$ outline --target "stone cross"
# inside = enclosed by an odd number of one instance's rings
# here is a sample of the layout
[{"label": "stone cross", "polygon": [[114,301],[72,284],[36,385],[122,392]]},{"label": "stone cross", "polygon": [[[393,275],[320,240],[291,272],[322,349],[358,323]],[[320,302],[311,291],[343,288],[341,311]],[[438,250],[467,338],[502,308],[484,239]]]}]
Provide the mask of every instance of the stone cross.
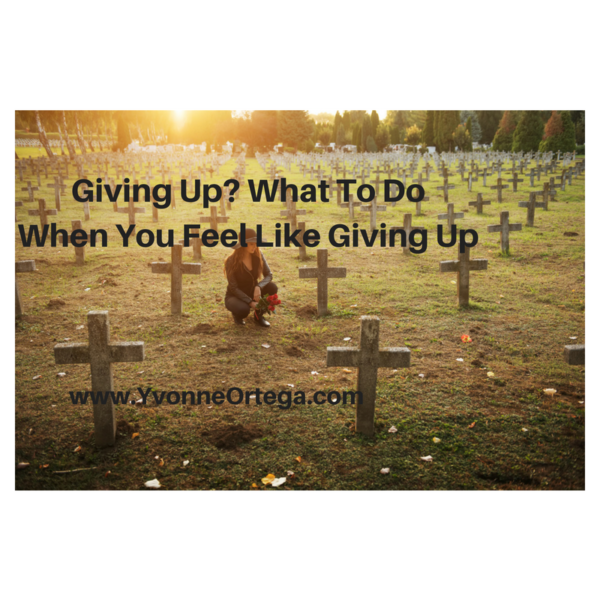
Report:
[{"label": "stone cross", "polygon": [[370,201],[369,206],[362,205],[360,208],[361,211],[370,213],[370,230],[371,232],[377,229],[377,212],[382,212],[387,210],[387,206],[381,206],[377,205],[377,198],[376,196]]},{"label": "stone cross", "polygon": [[[197,260],[202,259],[202,241],[200,237],[196,238],[193,238],[190,240],[190,244],[193,250],[193,260]],[[200,234],[200,226],[190,227],[188,231]],[[185,240],[179,240],[179,244],[183,245],[185,249]]]},{"label": "stone cross", "polygon": [[[35,260],[24,260],[15,262],[15,272],[17,273],[32,272],[36,270]],[[16,276],[15,278],[16,306],[16,317],[19,317],[23,315],[23,306],[21,297]]]},{"label": "stone cross", "polygon": [[474,176],[474,174],[473,172],[469,172],[468,177],[468,191],[471,192],[472,190],[472,184],[474,181],[478,181],[478,177]]},{"label": "stone cross", "polygon": [[430,200],[430,198],[426,196],[420,201],[415,203],[416,205],[416,216],[421,216],[422,212],[422,208],[421,204],[422,202],[426,202]]},{"label": "stone cross", "polygon": [[306,230],[306,222],[299,222],[297,229],[301,231],[297,238],[300,244],[299,251],[299,260],[306,260],[307,256],[306,251],[306,247],[304,243],[304,234]]},{"label": "stone cross", "polygon": [[523,182],[524,180],[518,178],[518,174],[515,172],[513,172],[513,178],[507,180],[508,182],[513,184],[513,193],[518,191],[517,189],[518,183]]},{"label": "stone cross", "polygon": [[509,224],[509,211],[501,211],[500,218],[501,222],[500,225],[490,225],[487,229],[489,233],[494,233],[501,232],[501,252],[504,254],[509,254],[509,231],[522,231],[522,224]]},{"label": "stone cross", "polygon": [[[136,203],[130,198],[127,204],[127,208],[118,208],[116,212],[121,213],[127,213],[129,217],[129,226],[134,225],[131,236],[135,231],[136,219],[135,215],[145,213],[145,207],[135,207]],[[84,203],[84,205],[88,203]]]},{"label": "stone cross", "polygon": [[303,216],[307,214],[305,209],[297,210],[297,203],[292,200],[291,194],[291,190],[288,190],[286,201],[287,210],[280,211],[280,215],[286,217],[286,220],[289,220],[291,224],[291,228],[294,230],[297,229],[297,216]]},{"label": "stone cross", "polygon": [[61,199],[60,197],[66,188],[66,186],[61,182],[60,177],[54,177],[55,183],[53,184],[47,184],[47,187],[54,188],[55,200],[55,205],[57,210],[60,211],[61,209]]},{"label": "stone cross", "polygon": [[182,263],[182,254],[183,246],[180,244],[174,244],[171,249],[171,263],[153,262],[151,264],[152,273],[165,274],[171,274],[171,315],[182,315],[183,274],[200,275],[201,271],[201,263]]},{"label": "stone cross", "polygon": [[227,223],[229,217],[223,216],[218,216],[217,210],[217,206],[210,206],[210,217],[201,217],[200,220],[201,223],[209,223],[212,230],[218,231],[218,223]]},{"label": "stone cross", "polygon": [[380,368],[410,368],[410,349],[403,347],[379,348],[379,329],[380,321],[377,316],[362,316],[359,348],[345,347],[327,347],[327,367],[351,367],[358,368],[357,390],[362,396],[362,403],[356,403],[356,414],[355,431],[370,436],[374,435],[374,426],[375,406],[378,370]]},{"label": "stone cross", "polygon": [[[85,246],[79,247],[75,246],[75,264],[78,266],[83,266],[85,263]],[[72,232],[79,230],[83,230],[82,220],[73,220],[71,222],[72,228]]]},{"label": "stone cross", "polygon": [[34,202],[34,191],[38,191],[39,189],[37,186],[35,187],[32,186],[31,182],[27,181],[27,187],[25,188],[21,188],[21,191],[27,191],[28,193],[28,202]]},{"label": "stone cross", "polygon": [[317,278],[317,302],[318,316],[323,316],[328,314],[328,278],[346,278],[346,268],[340,267],[328,267],[328,249],[317,249],[317,267],[305,267],[299,268],[299,278]]},{"label": "stone cross", "polygon": [[472,202],[467,203],[470,206],[475,206],[477,209],[477,214],[482,214],[483,212],[483,206],[486,205],[491,205],[491,201],[483,201],[483,194],[478,192],[477,196],[477,200]]},{"label": "stone cross", "polygon": [[353,222],[355,218],[354,215],[354,209],[358,207],[362,207],[363,206],[362,202],[354,201],[354,197],[353,194],[349,194],[349,201],[341,204],[341,206],[348,208],[349,215],[349,219]]},{"label": "stone cross", "polygon": [[488,263],[487,259],[470,259],[470,248],[466,247],[464,253],[460,253],[460,248],[458,260],[440,261],[440,272],[457,272],[457,284],[458,306],[465,307],[469,305],[469,285],[470,271],[475,270],[487,270]]},{"label": "stone cross", "polygon": [[[92,392],[106,394],[114,391],[112,363],[117,362],[142,362],[144,358],[144,342],[122,342],[110,343],[110,331],[108,311],[90,311],[87,316],[88,326],[89,345],[81,343],[57,344],[54,348],[55,363],[60,365],[69,364],[90,364],[91,368]],[[116,432],[116,424],[114,404],[109,397],[104,404],[99,402],[93,405],[95,440],[99,447],[111,446],[115,444]]]},{"label": "stone cross", "polygon": [[455,185],[449,185],[447,179],[444,179],[444,185],[442,186],[437,186],[436,189],[439,190],[443,190],[444,202],[448,203],[449,202],[448,191],[451,189],[455,189]]},{"label": "stone cross", "polygon": [[23,169],[27,167],[26,166],[22,160],[17,160],[16,166],[19,171],[19,180],[22,181],[23,181]]},{"label": "stone cross", "polygon": [[564,360],[570,365],[585,365],[585,345],[568,345],[564,347]]},{"label": "stone cross", "polygon": [[406,233],[406,244],[403,248],[403,255],[410,255],[410,234],[412,230],[423,230],[423,227],[412,227],[412,214],[408,213],[409,214],[404,214],[403,227],[396,226],[394,227],[390,227],[390,231],[400,230],[404,230]]},{"label": "stone cross", "polygon": [[490,189],[498,189],[497,196],[498,203],[502,203],[502,190],[509,188],[508,183],[507,185],[503,185],[502,183],[502,179],[498,177],[497,181],[497,185],[493,186],[490,186]]},{"label": "stone cross", "polygon": [[535,208],[543,208],[545,204],[544,202],[536,202],[536,192],[530,192],[529,199],[527,202],[523,201],[518,203],[518,206],[527,208],[527,226],[532,227],[534,226]]},{"label": "stone cross", "polygon": [[39,216],[42,229],[48,223],[47,216],[54,216],[58,214],[58,211],[55,209],[46,209],[46,204],[45,200],[40,198],[38,201],[38,209],[29,209],[28,213],[32,216]]},{"label": "stone cross", "polygon": [[438,220],[447,220],[448,227],[451,228],[454,223],[455,219],[464,218],[464,213],[460,212],[454,213],[454,204],[449,202],[448,207],[448,213],[438,215]]}]

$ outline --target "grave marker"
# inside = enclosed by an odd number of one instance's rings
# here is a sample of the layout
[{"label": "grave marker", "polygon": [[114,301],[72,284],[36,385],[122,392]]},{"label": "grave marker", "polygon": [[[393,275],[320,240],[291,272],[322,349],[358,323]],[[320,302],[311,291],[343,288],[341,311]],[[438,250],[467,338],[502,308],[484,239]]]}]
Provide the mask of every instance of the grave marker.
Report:
[{"label": "grave marker", "polygon": [[346,278],[346,268],[340,267],[328,267],[328,249],[317,249],[317,267],[305,267],[299,268],[299,278],[317,278],[317,300],[318,316],[323,316],[328,314],[328,278]]},{"label": "grave marker", "polygon": [[491,205],[491,201],[483,201],[483,194],[478,192],[477,196],[477,200],[472,202],[467,203],[470,206],[475,206],[477,209],[477,214],[482,214],[483,212],[483,206],[486,205]]},{"label": "grave marker", "polygon": [[[75,253],[75,264],[78,266],[83,266],[85,263],[85,246],[78,247],[74,245]],[[72,232],[79,230],[83,230],[83,228],[81,220],[73,220],[71,222],[72,228]]]},{"label": "grave marker", "polygon": [[438,215],[438,220],[447,220],[448,227],[451,228],[454,223],[455,219],[464,218],[464,213],[460,212],[454,213],[454,204],[449,202],[448,207],[448,213]]},{"label": "grave marker", "polygon": [[500,238],[501,242],[501,252],[504,254],[509,254],[509,231],[522,231],[522,224],[509,224],[509,211],[501,211],[500,218],[501,222],[500,225],[490,225],[487,229],[489,233],[493,233],[500,232],[501,234]]},{"label": "grave marker", "polygon": [[[26,260],[22,261],[15,261],[15,273],[19,273],[32,272],[36,270],[35,260]],[[18,282],[16,276],[15,279],[16,305],[16,317],[20,317],[24,314],[22,301],[18,285]]]},{"label": "grave marker", "polygon": [[518,203],[518,206],[527,208],[527,226],[532,227],[534,226],[535,208],[544,208],[545,204],[544,202],[535,202],[536,192],[530,192],[529,199],[527,202],[523,201]]},{"label": "grave marker", "polygon": [[394,227],[390,227],[390,231],[401,230],[405,231],[406,235],[406,244],[403,248],[403,255],[410,255],[410,234],[412,230],[424,230],[425,228],[420,226],[416,227],[412,227],[412,214],[408,213],[409,214],[404,214],[403,227],[396,226]]},{"label": "grave marker", "polygon": [[41,228],[48,224],[47,216],[55,216],[59,212],[55,209],[46,209],[46,205],[45,200],[40,198],[38,201],[38,209],[29,209],[28,214],[32,216],[39,216],[40,220]]},{"label": "grave marker", "polygon": [[470,259],[470,248],[466,247],[464,253],[460,253],[460,246],[459,249],[459,256],[458,260],[440,261],[440,272],[457,272],[457,286],[458,306],[465,307],[469,305],[470,271],[487,270],[488,263],[487,259]]},{"label": "grave marker", "polygon": [[502,183],[502,179],[498,177],[497,181],[497,185],[494,186],[490,186],[490,189],[494,190],[494,189],[498,190],[497,193],[497,199],[498,203],[502,203],[503,199],[502,198],[502,190],[509,188],[508,184],[504,185]]},{"label": "grave marker", "polygon": [[564,360],[570,365],[585,365],[585,345],[568,345],[564,347]]}]

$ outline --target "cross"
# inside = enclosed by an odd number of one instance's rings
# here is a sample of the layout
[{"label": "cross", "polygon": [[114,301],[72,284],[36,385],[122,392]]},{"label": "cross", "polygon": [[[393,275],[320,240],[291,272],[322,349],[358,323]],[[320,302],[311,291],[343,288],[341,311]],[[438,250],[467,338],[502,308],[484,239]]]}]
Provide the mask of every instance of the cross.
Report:
[{"label": "cross", "polygon": [[404,214],[403,227],[396,226],[390,228],[390,231],[397,231],[395,230],[405,231],[406,235],[406,243],[403,247],[403,255],[410,255],[410,234],[412,230],[424,230],[424,227],[412,227],[412,214],[408,213],[409,214]]},{"label": "cross", "polygon": [[48,224],[47,216],[54,216],[58,214],[58,211],[55,209],[46,209],[46,205],[45,200],[40,198],[38,201],[38,209],[30,209],[28,212],[29,215],[34,216],[40,216],[40,223],[42,228]]},{"label": "cross", "polygon": [[423,198],[420,201],[415,203],[416,205],[416,216],[421,216],[422,212],[421,210],[422,208],[421,203],[424,202],[428,201],[431,199],[427,196]]},{"label": "cross", "polygon": [[436,187],[437,190],[443,190],[444,200],[447,204],[449,202],[448,191],[451,189],[455,189],[455,185],[449,185],[446,177],[444,180],[444,184],[445,185]]},{"label": "cross", "polygon": [[[92,392],[106,394],[114,391],[112,363],[119,362],[144,362],[144,342],[122,342],[110,343],[110,329],[108,311],[90,311],[87,316],[89,344],[79,343],[57,344],[54,348],[55,363],[60,365],[67,364],[90,364],[91,368]],[[98,403],[93,405],[93,411],[95,438],[97,446],[102,447],[115,445],[116,427],[114,404],[109,397],[104,404]]]},{"label": "cross", "polygon": [[487,187],[487,178],[488,174],[487,171],[487,167],[482,169],[482,183],[484,187]]},{"label": "cross", "polygon": [[488,232],[493,233],[501,232],[500,238],[501,242],[501,253],[508,255],[509,253],[509,231],[522,231],[522,224],[509,224],[509,211],[502,211],[500,215],[500,225],[491,225],[487,227]]},{"label": "cross", "polygon": [[471,192],[472,190],[472,182],[474,181],[478,181],[478,178],[474,176],[473,172],[469,172],[468,177],[468,191]]},{"label": "cross", "polygon": [[454,220],[457,219],[464,218],[464,213],[460,212],[454,213],[454,204],[449,202],[448,207],[448,213],[438,215],[438,220],[447,220],[448,227],[451,228],[454,224]]},{"label": "cross", "polygon": [[371,232],[377,229],[377,223],[376,218],[377,216],[377,212],[382,212],[387,210],[387,206],[377,206],[377,198],[376,196],[370,201],[369,206],[362,205],[360,208],[361,211],[370,213],[370,230]]},{"label": "cross", "polygon": [[[85,263],[85,256],[84,252],[85,250],[85,246],[78,247],[74,245],[75,251],[75,264],[78,266],[83,266]],[[82,220],[73,220],[71,222],[72,228],[72,232],[75,232],[77,230],[83,230]]]},{"label": "cross", "polygon": [[478,259],[470,260],[470,248],[466,247],[464,253],[460,253],[460,246],[459,249],[459,256],[458,260],[440,261],[440,272],[457,272],[457,282],[458,304],[461,308],[469,305],[469,285],[470,271],[483,270],[487,270],[488,259]]},{"label": "cross", "polygon": [[299,260],[303,261],[307,259],[306,248],[304,241],[304,236],[306,229],[306,222],[299,222],[297,229],[301,232],[298,236],[299,244],[300,244],[299,251]]},{"label": "cross", "polygon": [[351,367],[358,368],[357,390],[362,396],[362,403],[356,403],[356,414],[355,431],[370,436],[374,435],[374,423],[378,368],[410,368],[410,349],[403,347],[397,347],[379,348],[379,329],[380,321],[377,316],[362,316],[359,348],[343,347],[327,347],[327,367]]},{"label": "cross", "polygon": [[491,205],[491,201],[483,201],[483,194],[478,192],[477,197],[477,201],[471,202],[468,203],[469,206],[475,206],[477,209],[477,214],[482,214],[483,212],[483,206],[486,205]]},{"label": "cross", "polygon": [[[193,260],[197,260],[202,259],[202,241],[200,237],[196,237],[198,238],[193,238],[189,241],[193,250]],[[199,225],[194,227],[190,227],[189,230],[191,232],[199,233],[200,229]],[[179,244],[185,245],[185,240],[179,240]]]},{"label": "cross", "polygon": [[34,196],[33,192],[39,190],[39,188],[37,187],[33,187],[30,181],[27,182],[27,187],[25,188],[21,188],[21,191],[27,191],[28,193],[28,202],[34,202]]},{"label": "cross", "polygon": [[378,174],[375,180],[371,180],[370,183],[374,183],[376,186],[376,194],[378,197],[379,193],[379,187],[381,183],[383,183],[380,179],[379,175],[380,171],[373,171]]},{"label": "cross", "polygon": [[544,211],[548,211],[548,204],[549,200],[553,200],[553,196],[557,195],[555,190],[550,191],[550,185],[547,181],[543,185],[543,190],[535,192],[535,196],[542,196],[542,203]]},{"label": "cross", "polygon": [[171,249],[171,263],[157,262],[151,262],[152,273],[165,274],[171,274],[171,314],[176,315],[181,315],[183,303],[182,301],[183,283],[182,275],[186,274],[195,275],[200,275],[201,271],[201,263],[182,263],[182,254],[183,246],[180,244],[174,244]]},{"label": "cross", "polygon": [[564,359],[567,364],[572,365],[585,365],[585,345],[568,345],[564,347]]},{"label": "cross", "polygon": [[57,210],[61,211],[61,201],[60,197],[62,192],[66,189],[66,185],[65,185],[60,181],[60,177],[54,177],[54,184],[47,184],[47,187],[54,188],[55,198],[55,205]]},{"label": "cross", "polygon": [[510,183],[512,182],[513,186],[513,192],[517,192],[517,187],[519,182],[523,182],[524,180],[523,179],[519,179],[517,173],[513,171],[513,177],[514,178],[506,180]]},{"label": "cross", "polygon": [[135,230],[136,220],[135,214],[142,214],[146,212],[144,207],[136,207],[135,205],[136,203],[130,198],[127,204],[127,208],[117,208],[116,212],[121,213],[127,213],[129,216],[129,226],[133,225],[132,235]]},{"label": "cross", "polygon": [[287,194],[286,200],[287,210],[280,211],[280,216],[286,217],[286,220],[289,220],[291,224],[293,230],[297,229],[297,216],[301,216],[306,215],[306,209],[297,210],[297,203],[292,200],[292,191],[288,189]]},{"label": "cross", "polygon": [[341,203],[343,207],[348,208],[349,216],[349,220],[353,222],[355,218],[354,215],[354,208],[358,207],[362,207],[362,202],[354,201],[354,195],[349,193],[349,201],[345,203]]},{"label": "cross", "polygon": [[534,187],[535,171],[535,169],[531,169],[529,176],[530,182],[530,187]]},{"label": "cross", "polygon": [[498,190],[497,195],[498,193],[497,197],[498,203],[502,203],[502,189],[506,189],[510,186],[502,184],[502,179],[498,177],[497,181],[497,185],[495,186],[490,186],[490,189],[496,189]]},{"label": "cross", "polygon": [[[35,260],[24,260],[15,262],[15,273],[32,272],[36,270]],[[16,317],[19,317],[23,315],[23,306],[18,284],[16,277],[15,278],[16,306]]]},{"label": "cross", "polygon": [[19,180],[22,181],[23,181],[23,169],[26,168],[22,160],[17,160],[16,166],[19,171]]},{"label": "cross", "polygon": [[328,278],[346,278],[346,268],[340,267],[332,267],[328,268],[328,249],[317,249],[317,267],[305,267],[299,268],[299,278],[317,278],[317,300],[318,316],[323,316],[328,314]]},{"label": "cross", "polygon": [[530,192],[529,199],[527,202],[523,201],[518,203],[518,206],[527,208],[527,226],[532,227],[534,226],[535,208],[544,208],[545,204],[544,202],[535,202],[536,192]]},{"label": "cross", "polygon": [[227,223],[229,217],[223,216],[218,216],[217,211],[217,206],[210,206],[210,217],[201,217],[200,220],[201,223],[210,223],[210,228],[214,230],[214,231],[218,231],[218,223]]}]

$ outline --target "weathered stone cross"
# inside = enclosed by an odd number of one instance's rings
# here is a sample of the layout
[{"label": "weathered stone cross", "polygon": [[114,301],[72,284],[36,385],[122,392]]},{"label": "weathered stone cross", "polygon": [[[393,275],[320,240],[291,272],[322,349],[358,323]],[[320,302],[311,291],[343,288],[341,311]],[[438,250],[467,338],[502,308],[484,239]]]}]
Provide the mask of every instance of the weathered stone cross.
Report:
[{"label": "weathered stone cross", "polygon": [[39,216],[42,229],[48,223],[47,216],[54,216],[58,214],[58,211],[55,209],[46,209],[46,205],[45,200],[40,198],[38,201],[38,209],[29,209],[28,214],[32,216]]},{"label": "weathered stone cross", "polygon": [[[200,237],[190,239],[189,241],[191,246],[193,250],[193,260],[197,260],[202,259],[202,241]],[[200,232],[200,226],[194,227],[189,227],[190,232],[194,231],[192,232],[199,234]],[[179,240],[179,244],[183,245],[185,249],[185,240]]]},{"label": "weathered stone cross", "polygon": [[27,181],[27,187],[25,188],[21,188],[21,191],[27,191],[28,193],[28,202],[34,202],[34,191],[38,191],[39,189],[36,185],[36,187],[32,186],[31,182]]},{"label": "weathered stone cross", "polygon": [[217,210],[217,206],[210,206],[210,217],[201,217],[200,220],[201,223],[209,223],[211,229],[218,232],[218,223],[227,223],[229,217],[223,216],[218,216]]},{"label": "weathered stone cross", "polygon": [[[24,260],[15,262],[15,272],[18,273],[31,272],[36,271],[35,260]],[[18,284],[16,277],[15,278],[16,304],[16,317],[22,316],[23,312],[23,306]]]},{"label": "weathered stone cross", "polygon": [[444,214],[438,214],[438,220],[447,220],[448,227],[451,228],[454,223],[455,219],[464,218],[464,213],[460,212],[454,213],[454,204],[449,202],[448,207],[448,212]]},{"label": "weathered stone cross", "polygon": [[497,194],[497,199],[499,203],[501,203],[503,199],[502,198],[502,189],[506,189],[510,186],[502,184],[502,179],[498,177],[497,181],[497,185],[493,186],[490,186],[490,189],[496,189],[498,190]]},{"label": "weathered stone cross", "polygon": [[451,189],[455,189],[455,185],[449,185],[447,179],[444,179],[444,185],[442,186],[437,186],[436,189],[439,190],[443,190],[444,200],[444,202],[448,203],[449,202],[448,191]]},{"label": "weathered stone cross", "polygon": [[370,213],[370,230],[371,232],[377,229],[377,212],[382,212],[387,210],[387,206],[379,206],[377,203],[377,196],[375,196],[368,206],[362,205],[360,208],[361,211]]},{"label": "weathered stone cross", "polygon": [[[110,343],[110,331],[108,311],[90,311],[87,316],[88,326],[89,345],[81,343],[71,344],[59,344],[54,347],[55,364],[91,364],[92,392],[103,393],[114,392],[112,362],[140,362],[144,360],[144,342],[122,342]],[[107,398],[104,404],[99,402],[93,405],[95,440],[99,448],[114,445],[116,434],[116,424],[114,404],[111,398]]]},{"label": "weathered stone cross", "polygon": [[374,419],[378,368],[410,368],[410,349],[403,347],[379,348],[379,331],[380,319],[375,316],[362,316],[359,348],[343,347],[327,347],[327,367],[351,367],[358,368],[357,389],[362,395],[362,403],[357,403],[355,428],[356,432],[371,436],[374,432]]},{"label": "weathered stone cross", "polygon": [[536,202],[536,192],[530,192],[529,199],[528,201],[523,201],[518,203],[518,206],[527,208],[527,226],[532,227],[534,226],[535,208],[544,208],[545,204],[544,202]]},{"label": "weathered stone cross", "polygon": [[467,203],[470,206],[475,206],[477,209],[477,214],[482,214],[483,212],[483,206],[486,205],[491,205],[491,201],[483,201],[483,194],[478,192],[477,196],[477,200],[472,202]]},{"label": "weathered stone cross", "polygon": [[328,268],[328,249],[317,249],[317,267],[305,267],[299,268],[299,278],[317,278],[317,302],[318,316],[323,316],[328,314],[328,278],[346,278],[346,268],[340,267],[332,267]]},{"label": "weathered stone cross", "polygon": [[410,234],[412,230],[423,230],[423,227],[412,227],[412,214],[408,213],[409,214],[404,214],[403,225],[402,227],[397,226],[393,227],[390,227],[390,232],[397,230],[405,231],[406,235],[406,244],[403,248],[403,254],[407,255],[411,254],[410,249]]},{"label": "weathered stone cross", "polygon": [[53,184],[47,184],[47,187],[54,188],[55,198],[55,205],[57,210],[61,211],[61,201],[60,197],[66,188],[66,185],[63,184],[60,177],[54,177],[55,183]]},{"label": "weathered stone cross", "polygon": [[183,281],[182,277],[184,274],[201,275],[201,263],[182,263],[182,254],[183,246],[180,244],[175,244],[171,249],[171,263],[157,262],[151,262],[152,273],[165,274],[171,274],[171,314],[176,315],[181,315],[183,303],[182,299],[183,287]]},{"label": "weathered stone cross", "polygon": [[487,259],[478,259],[470,260],[470,248],[466,247],[464,253],[461,253],[459,248],[459,260],[440,261],[440,272],[457,272],[457,284],[458,306],[465,307],[469,305],[469,274],[471,270],[487,270],[488,263]]},{"label": "weathered stone cross", "polygon": [[493,233],[501,232],[501,251],[504,255],[509,253],[509,231],[522,231],[522,224],[509,224],[509,211],[501,211],[500,218],[501,222],[500,225],[492,225],[488,226],[488,232]]},{"label": "weathered stone cross", "polygon": [[297,210],[297,203],[292,200],[291,190],[287,190],[286,199],[286,203],[287,209],[280,211],[280,215],[287,218],[285,219],[290,221],[292,230],[297,229],[297,216],[303,216],[307,214],[305,209]]},{"label": "weathered stone cross", "polygon": [[[75,261],[77,266],[83,266],[85,263],[85,246],[78,247],[74,245],[75,251]],[[72,232],[79,230],[83,230],[82,220],[73,220],[71,222],[72,228]]]},{"label": "weathered stone cross", "polygon": [[507,180],[508,182],[513,184],[513,192],[517,192],[518,190],[517,189],[518,183],[523,182],[524,180],[518,178],[518,174],[515,172],[513,172],[513,178]]}]

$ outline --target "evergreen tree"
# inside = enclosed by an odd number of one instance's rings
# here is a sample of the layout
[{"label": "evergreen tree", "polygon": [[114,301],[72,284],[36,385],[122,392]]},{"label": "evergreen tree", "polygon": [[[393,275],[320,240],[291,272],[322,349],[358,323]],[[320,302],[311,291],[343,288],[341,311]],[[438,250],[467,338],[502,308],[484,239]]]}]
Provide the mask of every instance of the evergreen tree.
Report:
[{"label": "evergreen tree", "polygon": [[372,128],[373,135],[376,135],[379,126],[380,120],[378,114],[374,109],[371,114],[371,118]]},{"label": "evergreen tree", "polygon": [[538,149],[542,152],[556,152],[559,150],[562,152],[571,152],[575,150],[575,129],[569,111],[553,111],[551,116],[545,126],[543,139]]},{"label": "evergreen tree", "polygon": [[375,135],[375,142],[378,148],[382,150],[389,145],[390,141],[390,136],[388,127],[383,124],[380,124]]},{"label": "evergreen tree", "polygon": [[436,111],[436,118],[434,118],[434,138],[436,147],[438,152],[452,151],[454,147],[453,138],[453,134],[460,122],[459,111]]},{"label": "evergreen tree", "polygon": [[513,135],[512,152],[537,152],[544,133],[544,123],[538,111],[525,111],[515,130]]},{"label": "evergreen tree", "polygon": [[514,115],[512,111],[506,111],[499,123],[498,128],[493,140],[493,149],[500,151],[512,151],[513,135],[516,128],[516,124]]},{"label": "evergreen tree", "polygon": [[351,131],[351,116],[349,111],[344,111],[342,118],[342,122],[346,131]]},{"label": "evergreen tree", "polygon": [[417,125],[413,125],[407,130],[405,138],[405,143],[409,145],[414,146],[418,145],[421,140],[422,136],[422,132]]},{"label": "evergreen tree", "polygon": [[284,146],[292,146],[296,148],[305,143],[306,140],[311,137],[313,130],[313,122],[309,119],[307,111],[297,110],[287,110],[285,111],[278,111],[277,118],[277,133],[278,141],[284,144]]},{"label": "evergreen tree", "polygon": [[337,110],[334,118],[333,131],[333,140],[337,139],[337,132],[339,127],[342,122],[342,118],[339,112]]},{"label": "evergreen tree", "polygon": [[339,127],[337,133],[336,141],[336,145],[339,147],[345,145],[346,141],[346,134],[344,124],[342,123]]},{"label": "evergreen tree", "polygon": [[366,113],[363,118],[362,129],[361,144],[363,148],[367,148],[367,139],[373,135],[371,118]]},{"label": "evergreen tree", "polygon": [[470,126],[469,131],[471,135],[472,142],[477,143],[480,141],[482,133],[481,128],[478,117],[476,111],[461,111],[460,120],[461,123],[467,123],[467,127],[470,119]]},{"label": "evergreen tree", "polygon": [[477,115],[479,124],[481,128],[481,137],[479,143],[488,145],[492,143],[500,121],[504,111],[475,111]]},{"label": "evergreen tree", "polygon": [[390,143],[393,145],[400,144],[401,142],[400,131],[398,127],[397,126],[393,126],[390,130]]},{"label": "evergreen tree", "polygon": [[369,152],[377,152],[378,150],[377,144],[375,142],[373,138],[369,135],[367,138],[366,143],[366,150]]},{"label": "evergreen tree", "polygon": [[122,150],[129,146],[132,141],[130,133],[129,128],[122,114],[119,114],[117,120],[117,148]]},{"label": "evergreen tree", "polygon": [[361,125],[358,123],[354,123],[352,130],[352,144],[354,145],[358,148],[360,148],[361,144]]},{"label": "evergreen tree", "polygon": [[427,111],[425,126],[423,130],[422,137],[422,142],[427,146],[433,146],[435,142],[434,139],[434,111]]},{"label": "evergreen tree", "polygon": [[453,133],[453,141],[456,146],[462,151],[472,151],[472,142],[470,134],[466,127],[466,125],[460,124]]}]

